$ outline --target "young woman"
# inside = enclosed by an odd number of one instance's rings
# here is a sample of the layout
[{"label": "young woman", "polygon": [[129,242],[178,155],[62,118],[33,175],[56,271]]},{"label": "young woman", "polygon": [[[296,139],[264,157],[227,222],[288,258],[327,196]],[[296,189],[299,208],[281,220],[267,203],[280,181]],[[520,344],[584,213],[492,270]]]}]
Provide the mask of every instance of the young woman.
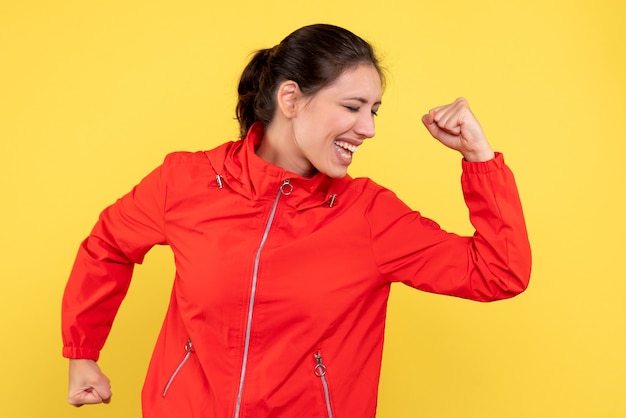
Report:
[{"label": "young woman", "polygon": [[133,268],[154,244],[169,244],[175,256],[176,272],[169,308],[151,360],[142,395],[143,417],[375,417],[387,300],[392,282],[402,282],[417,289],[482,301],[509,298],[523,291],[529,282],[531,258],[523,215],[513,176],[500,154],[493,152],[464,98],[432,110],[421,119],[433,137],[462,154],[462,187],[476,233],[468,238],[443,231],[437,224],[407,207],[390,191],[365,178],[354,179],[346,174],[354,154],[365,140],[374,136],[374,118],[381,104],[383,74],[370,45],[349,31],[331,25],[314,25],[298,29],[273,48],[259,51],[245,69],[240,80],[237,110],[242,139],[206,152],[172,154],[128,194],[103,211],[90,236],[82,243],[63,298],[64,356],[70,358],[69,402],[74,405],[108,402],[111,396],[109,381],[96,364],[115,314],[129,286]]}]

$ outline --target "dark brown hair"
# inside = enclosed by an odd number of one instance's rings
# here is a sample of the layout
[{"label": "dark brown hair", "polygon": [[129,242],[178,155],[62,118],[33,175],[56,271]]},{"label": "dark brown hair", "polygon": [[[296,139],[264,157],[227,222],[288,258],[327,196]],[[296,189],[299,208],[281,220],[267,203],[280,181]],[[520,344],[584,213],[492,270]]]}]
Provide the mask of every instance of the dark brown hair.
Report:
[{"label": "dark brown hair", "polygon": [[245,137],[252,124],[259,120],[267,125],[272,119],[276,109],[276,89],[283,82],[289,80],[295,81],[305,96],[311,96],[334,82],[343,72],[360,64],[369,64],[375,67],[383,81],[384,75],[372,46],[364,40],[346,29],[326,24],[317,24],[300,28],[289,35],[277,45],[270,49],[263,49],[256,52],[242,73],[238,88],[238,101],[236,109],[236,115],[239,122],[241,138]]}]

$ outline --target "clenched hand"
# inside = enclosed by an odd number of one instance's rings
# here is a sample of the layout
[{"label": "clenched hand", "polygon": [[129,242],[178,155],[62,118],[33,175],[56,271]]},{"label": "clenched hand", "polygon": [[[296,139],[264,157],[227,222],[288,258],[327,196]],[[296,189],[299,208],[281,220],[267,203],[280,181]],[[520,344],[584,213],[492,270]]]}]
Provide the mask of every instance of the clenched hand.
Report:
[{"label": "clenched hand", "polygon": [[110,383],[109,379],[103,374],[95,361],[86,359],[70,359],[69,366],[69,383],[68,402],[72,405],[78,407],[87,404],[109,403],[112,395]]},{"label": "clenched hand", "polygon": [[479,123],[471,111],[467,100],[463,98],[458,98],[453,103],[437,107],[430,110],[427,114],[422,117],[422,121],[433,137],[449,148],[459,151],[467,161],[473,162],[486,161],[494,158],[494,152],[487,140]]}]

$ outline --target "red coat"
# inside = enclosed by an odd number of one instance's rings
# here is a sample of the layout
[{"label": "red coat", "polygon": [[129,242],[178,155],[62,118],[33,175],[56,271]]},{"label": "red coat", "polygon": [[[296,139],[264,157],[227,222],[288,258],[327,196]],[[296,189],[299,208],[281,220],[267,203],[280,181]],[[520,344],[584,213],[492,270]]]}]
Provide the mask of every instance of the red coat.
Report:
[{"label": "red coat", "polygon": [[462,188],[476,232],[473,237],[462,237],[442,231],[437,224],[407,207],[392,192],[367,179],[331,179],[319,173],[309,180],[262,161],[253,152],[262,135],[260,126],[254,126],[247,140],[228,143],[208,152],[175,153],[118,202],[104,210],[90,236],[82,243],[65,292],[63,304],[64,356],[97,360],[116,312],[128,288],[134,263],[140,263],[153,244],[169,244],[175,256],[176,272],[169,309],[155,348],[142,393],[144,418],[187,417],[339,417],[375,417],[387,301],[391,282],[401,282],[422,290],[482,301],[510,298],[526,289],[530,273],[531,256],[522,211],[513,176],[499,153],[491,162],[463,163]]}]

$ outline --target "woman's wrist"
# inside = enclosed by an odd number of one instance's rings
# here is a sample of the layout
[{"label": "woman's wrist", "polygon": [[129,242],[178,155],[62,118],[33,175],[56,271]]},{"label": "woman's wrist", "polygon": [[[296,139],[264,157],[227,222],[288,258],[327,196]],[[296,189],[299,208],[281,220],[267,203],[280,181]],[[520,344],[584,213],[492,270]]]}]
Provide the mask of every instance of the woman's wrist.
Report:
[{"label": "woman's wrist", "polygon": [[485,149],[468,152],[463,152],[462,154],[464,159],[469,162],[483,162],[491,160],[495,157],[495,152],[490,147]]}]

